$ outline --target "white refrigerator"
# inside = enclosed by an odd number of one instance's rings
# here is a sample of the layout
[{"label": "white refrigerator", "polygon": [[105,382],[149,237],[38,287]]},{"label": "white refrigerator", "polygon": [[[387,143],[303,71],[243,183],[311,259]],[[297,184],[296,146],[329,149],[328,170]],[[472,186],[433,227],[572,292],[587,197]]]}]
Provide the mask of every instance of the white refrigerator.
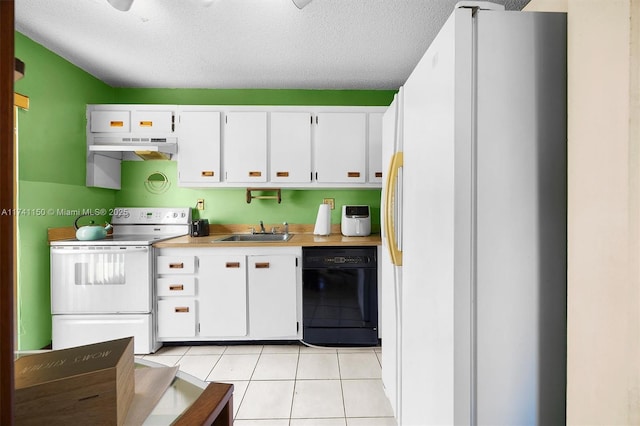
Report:
[{"label": "white refrigerator", "polygon": [[487,2],[464,2],[451,15],[394,100],[383,120],[383,157],[389,168],[382,194],[383,253],[382,260],[382,380],[400,426],[460,424],[483,425],[539,425],[564,424],[566,409],[566,201],[567,197],[566,62],[566,14],[510,11]]}]

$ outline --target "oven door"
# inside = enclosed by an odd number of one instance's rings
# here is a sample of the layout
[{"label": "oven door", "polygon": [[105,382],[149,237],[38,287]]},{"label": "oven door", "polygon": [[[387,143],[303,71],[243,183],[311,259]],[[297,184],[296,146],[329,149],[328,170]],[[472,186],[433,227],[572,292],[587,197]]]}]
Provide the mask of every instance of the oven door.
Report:
[{"label": "oven door", "polygon": [[53,314],[127,313],[146,313],[151,312],[152,247],[148,246],[51,246],[51,305]]}]

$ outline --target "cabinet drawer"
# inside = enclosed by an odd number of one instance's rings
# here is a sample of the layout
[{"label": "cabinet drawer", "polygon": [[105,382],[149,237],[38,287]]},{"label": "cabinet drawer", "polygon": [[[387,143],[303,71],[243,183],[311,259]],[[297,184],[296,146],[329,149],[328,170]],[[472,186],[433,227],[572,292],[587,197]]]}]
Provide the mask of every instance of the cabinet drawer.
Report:
[{"label": "cabinet drawer", "polygon": [[157,274],[193,274],[195,271],[195,256],[157,256]]},{"label": "cabinet drawer", "polygon": [[168,299],[163,299],[158,301],[158,338],[167,337],[194,337],[196,329],[196,317],[195,313],[196,305],[195,299],[191,298],[172,298]]},{"label": "cabinet drawer", "polygon": [[157,279],[157,288],[158,296],[195,296],[195,277],[189,276],[177,276],[175,277],[165,277]]},{"label": "cabinet drawer", "polygon": [[130,111],[91,111],[91,119],[90,128],[92,133],[126,133],[130,132]]}]

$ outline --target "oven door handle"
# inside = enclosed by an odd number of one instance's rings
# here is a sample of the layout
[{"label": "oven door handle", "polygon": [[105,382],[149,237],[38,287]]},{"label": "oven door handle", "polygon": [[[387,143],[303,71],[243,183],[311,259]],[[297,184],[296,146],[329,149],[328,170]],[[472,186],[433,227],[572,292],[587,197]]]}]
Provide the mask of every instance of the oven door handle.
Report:
[{"label": "oven door handle", "polygon": [[54,247],[52,251],[52,255],[64,255],[87,254],[106,254],[125,253],[127,254],[132,253],[145,252],[145,253],[149,251],[149,247],[118,247],[114,249],[90,249],[86,248],[80,249],[59,249]]}]

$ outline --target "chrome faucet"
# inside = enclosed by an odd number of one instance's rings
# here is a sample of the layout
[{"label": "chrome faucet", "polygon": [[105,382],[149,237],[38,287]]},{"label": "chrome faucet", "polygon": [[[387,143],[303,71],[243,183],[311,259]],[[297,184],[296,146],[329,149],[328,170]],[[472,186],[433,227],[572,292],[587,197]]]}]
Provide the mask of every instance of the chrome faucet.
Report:
[{"label": "chrome faucet", "polygon": [[[264,225],[263,221],[259,222],[260,229],[259,233],[258,231],[257,233],[254,227],[250,228],[251,233],[254,234],[258,233],[261,234],[265,234],[267,233],[265,228]],[[288,235],[289,231],[288,228],[288,224],[289,223],[285,222],[283,223],[284,227],[284,235]],[[277,227],[272,227],[271,230],[271,234],[275,234],[277,233],[279,228]]]}]

